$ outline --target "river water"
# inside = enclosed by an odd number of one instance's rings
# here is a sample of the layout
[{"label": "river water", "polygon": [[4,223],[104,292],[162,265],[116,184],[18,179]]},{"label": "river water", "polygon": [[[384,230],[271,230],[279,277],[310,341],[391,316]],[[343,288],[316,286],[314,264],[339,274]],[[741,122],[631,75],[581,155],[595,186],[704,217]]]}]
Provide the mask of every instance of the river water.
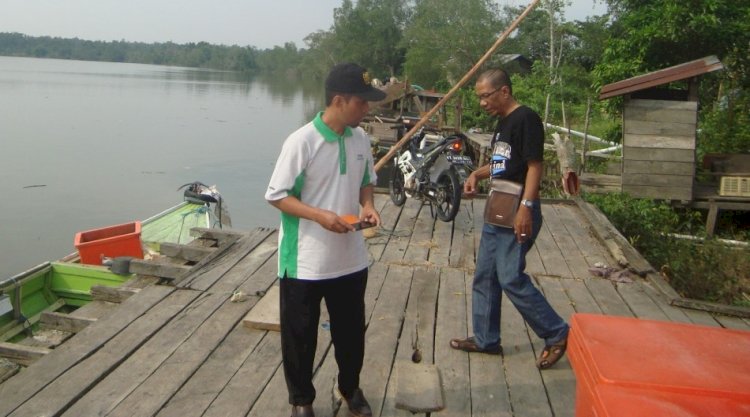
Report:
[{"label": "river water", "polygon": [[193,180],[217,185],[228,204],[234,228],[244,230],[260,226],[277,227],[279,214],[262,198],[282,142],[289,133],[313,117],[323,104],[321,86],[304,85],[283,76],[262,78],[228,72],[134,64],[0,57],[0,177],[3,191],[0,197],[0,281],[47,260],[56,259],[75,251],[73,241],[76,232],[147,218],[183,200],[176,188]]}]

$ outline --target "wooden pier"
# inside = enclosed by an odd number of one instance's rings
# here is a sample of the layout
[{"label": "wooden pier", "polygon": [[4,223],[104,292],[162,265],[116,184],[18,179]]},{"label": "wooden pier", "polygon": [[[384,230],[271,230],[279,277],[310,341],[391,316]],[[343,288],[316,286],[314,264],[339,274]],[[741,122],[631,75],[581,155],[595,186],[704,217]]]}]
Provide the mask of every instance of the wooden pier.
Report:
[{"label": "wooden pier", "polygon": [[[76,333],[70,339],[0,385],[0,416],[225,416],[286,417],[289,413],[278,332],[246,328],[241,320],[276,282],[276,230],[261,228],[240,235],[177,277],[172,285],[149,285],[134,292]],[[440,370],[446,409],[423,415],[456,417],[503,416],[574,416],[575,378],[566,357],[551,370],[539,371],[533,364],[543,344],[526,326],[515,309],[503,298],[502,339],[505,356],[470,354],[450,349],[448,339],[470,333],[472,272],[481,229],[483,200],[465,200],[453,224],[433,220],[429,208],[410,198],[403,207],[395,207],[384,195],[376,197],[385,225],[367,242],[372,263],[366,296],[366,356],[361,385],[377,416],[411,416],[409,412],[396,409],[396,363],[410,360],[415,346],[421,350],[424,363],[434,363]],[[544,227],[528,258],[528,270],[556,310],[566,318],[576,311],[749,329],[749,321],[670,306],[663,292],[649,280],[635,276],[633,283],[619,283],[593,276],[588,269],[598,263],[614,266],[622,256],[644,274],[654,273],[632,250],[617,248],[600,235],[608,228],[573,202],[547,202],[543,205]],[[334,394],[336,367],[324,310],[319,331],[314,380],[317,391],[315,414],[320,417],[348,415]],[[230,301],[238,290],[248,295],[243,302]]]}]

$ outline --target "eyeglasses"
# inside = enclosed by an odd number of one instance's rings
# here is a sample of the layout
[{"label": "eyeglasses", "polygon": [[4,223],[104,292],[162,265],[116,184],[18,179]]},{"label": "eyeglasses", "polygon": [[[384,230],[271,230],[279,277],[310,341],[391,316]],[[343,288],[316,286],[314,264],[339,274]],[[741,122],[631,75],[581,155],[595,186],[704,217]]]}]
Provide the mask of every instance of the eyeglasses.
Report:
[{"label": "eyeglasses", "polygon": [[478,97],[481,100],[485,100],[492,96],[493,95],[502,88],[502,86],[492,91],[487,93],[479,94]]}]

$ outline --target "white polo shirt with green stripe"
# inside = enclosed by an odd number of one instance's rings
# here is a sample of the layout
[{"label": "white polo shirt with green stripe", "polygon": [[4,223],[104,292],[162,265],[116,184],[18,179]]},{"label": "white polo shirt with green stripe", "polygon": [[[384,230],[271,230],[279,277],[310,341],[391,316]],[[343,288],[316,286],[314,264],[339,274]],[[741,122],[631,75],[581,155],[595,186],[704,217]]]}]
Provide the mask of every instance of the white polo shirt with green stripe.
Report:
[{"label": "white polo shirt with green stripe", "polygon": [[[292,195],[309,206],[330,210],[339,215],[350,214],[359,215],[360,188],[377,183],[369,140],[362,128],[351,129],[347,127],[343,135],[338,135],[324,123],[319,112],[314,120],[291,134],[284,143],[265,195],[267,201],[276,201]],[[368,257],[362,232],[336,233],[327,230],[315,222],[287,214],[282,212],[279,237],[278,268],[279,277],[315,280],[335,278],[362,270],[368,266]]]}]

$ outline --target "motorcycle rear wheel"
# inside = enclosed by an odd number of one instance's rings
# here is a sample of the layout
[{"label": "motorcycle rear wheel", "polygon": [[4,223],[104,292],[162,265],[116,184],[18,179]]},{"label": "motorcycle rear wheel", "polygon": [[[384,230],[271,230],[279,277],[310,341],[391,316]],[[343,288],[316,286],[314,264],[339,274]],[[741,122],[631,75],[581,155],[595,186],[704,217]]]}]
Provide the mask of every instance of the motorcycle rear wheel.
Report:
[{"label": "motorcycle rear wheel", "polygon": [[405,202],[407,197],[405,191],[405,183],[404,176],[398,166],[394,165],[392,171],[391,178],[389,182],[389,192],[392,202],[397,206],[402,206]]},{"label": "motorcycle rear wheel", "polygon": [[457,173],[452,169],[447,169],[442,172],[437,181],[438,187],[438,196],[436,204],[437,217],[444,222],[451,222],[456,216],[460,207],[462,190]]}]

